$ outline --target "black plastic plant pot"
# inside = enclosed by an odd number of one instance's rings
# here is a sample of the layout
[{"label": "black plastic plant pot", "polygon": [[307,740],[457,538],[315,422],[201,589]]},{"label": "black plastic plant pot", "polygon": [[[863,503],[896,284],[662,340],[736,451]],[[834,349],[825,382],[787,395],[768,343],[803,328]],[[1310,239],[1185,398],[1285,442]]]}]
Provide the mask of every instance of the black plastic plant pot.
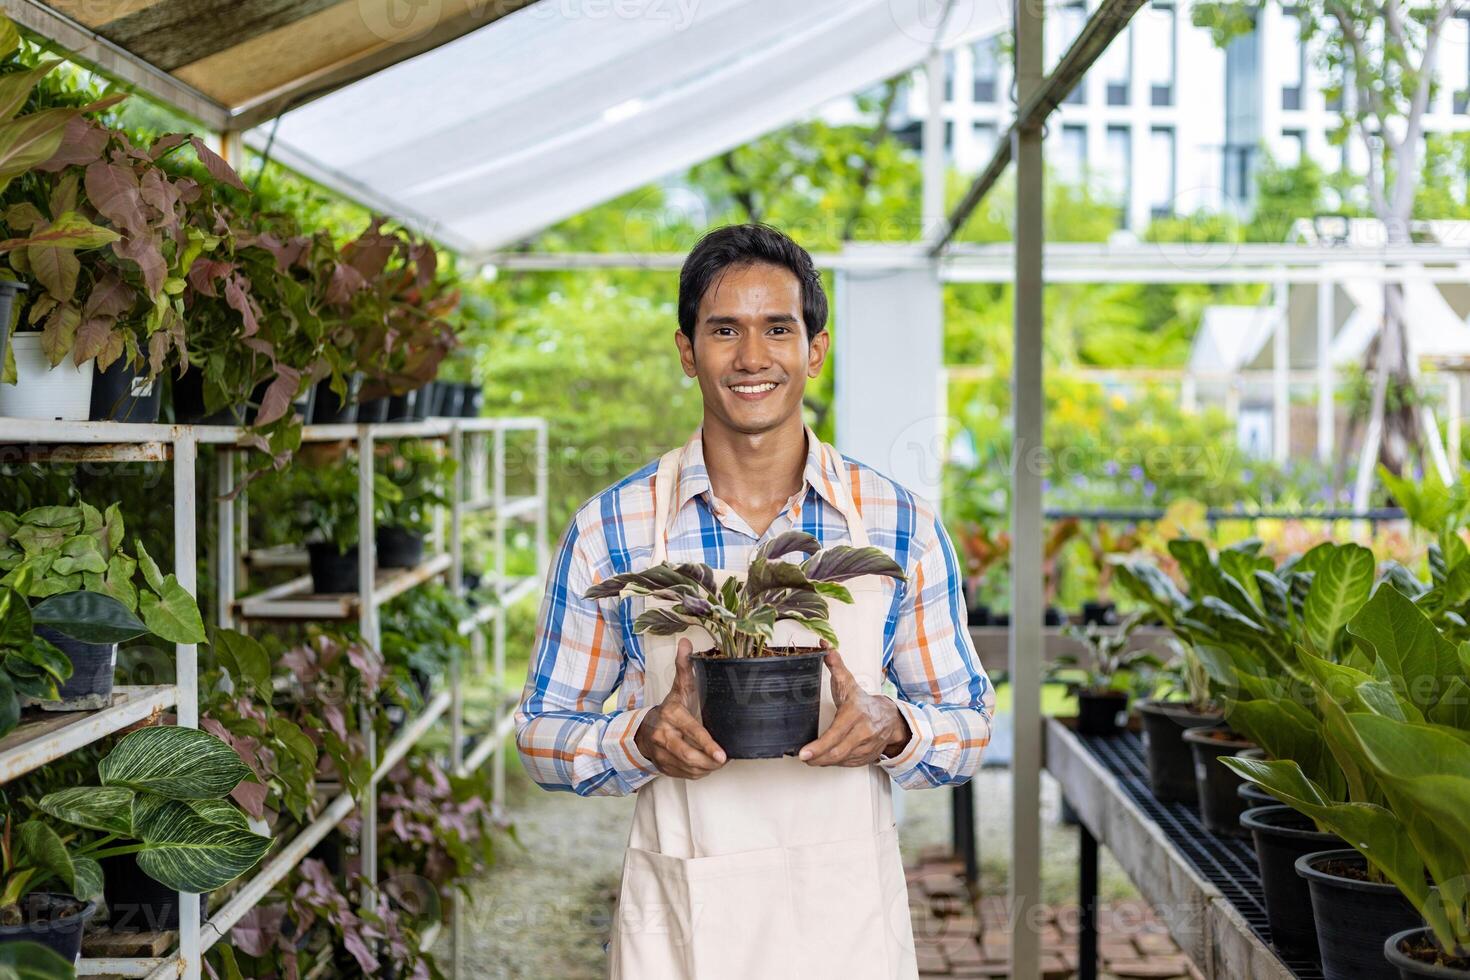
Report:
[{"label": "black plastic plant pot", "polygon": [[421,421],[435,414],[437,394],[439,386],[437,382],[429,381],[415,392],[409,393],[415,395],[411,411],[412,420]]},{"label": "black plastic plant pot", "polygon": [[355,545],[343,554],[332,542],[313,542],[308,545],[309,568],[315,594],[335,594],[356,593],[358,589],[358,549]]},{"label": "black plastic plant pot", "polygon": [[392,422],[400,422],[413,421],[415,417],[415,407],[419,398],[418,390],[399,395],[395,395],[387,397],[387,415],[385,421]]},{"label": "black plastic plant pot", "polygon": [[377,564],[383,568],[403,568],[414,567],[422,563],[424,551],[424,537],[399,526],[381,526],[376,529]]},{"label": "black plastic plant pot", "polygon": [[438,382],[434,384],[436,391],[432,415],[436,417],[459,417],[463,391],[459,384],[448,382]]},{"label": "black plastic plant pot", "polygon": [[[107,910],[107,923],[112,932],[129,933],[176,930],[180,923],[179,893],[142,872],[134,855],[128,854],[101,859]],[[207,892],[200,896],[200,923],[206,919]]]},{"label": "black plastic plant pot", "polygon": [[102,644],[79,641],[48,626],[35,626],[34,633],[64,653],[72,664],[72,675],[65,683],[58,685],[59,700],[34,702],[43,710],[58,711],[95,710],[111,706],[117,648],[117,644]]},{"label": "black plastic plant pot", "polygon": [[1185,703],[1146,700],[1137,706],[1142,722],[1142,734],[1151,787],[1154,795],[1161,802],[1197,803],[1198,795],[1194,777],[1193,752],[1183,740],[1185,730],[1218,724],[1223,716],[1217,712],[1195,712]]},{"label": "black plastic plant pot", "polygon": [[1102,691],[1082,690],[1077,692],[1078,708],[1076,730],[1079,734],[1101,736],[1116,735],[1126,727],[1128,696],[1126,692],[1106,690]]},{"label": "black plastic plant pot", "polygon": [[1324,980],[1396,980],[1400,975],[1384,955],[1387,938],[1402,931],[1422,927],[1424,920],[1395,886],[1367,880],[1365,859],[1353,849],[1319,851],[1299,857],[1294,868],[1309,887]]},{"label": "black plastic plant pot", "polygon": [[94,421],[153,423],[158,420],[163,386],[159,380],[148,381],[146,374],[135,369],[127,358],[119,357],[105,370],[94,370],[92,385],[89,418]]},{"label": "black plastic plant pot", "polygon": [[477,383],[465,383],[461,385],[462,391],[459,417],[470,418],[477,418],[481,415],[483,404],[483,390]]},{"label": "black plastic plant pot", "polygon": [[1237,790],[1237,794],[1244,801],[1247,808],[1255,808],[1278,805],[1278,800],[1254,783],[1243,781]]},{"label": "black plastic plant pot", "polygon": [[1044,611],[1043,625],[1049,627],[1059,627],[1067,623],[1067,618],[1063,612],[1058,608],[1054,606],[1047,606]]},{"label": "black plastic plant pot", "polygon": [[817,737],[823,652],[816,651],[747,658],[732,658],[697,655],[692,658],[700,696],[702,724],[730,759],[776,758],[792,754]]},{"label": "black plastic plant pot", "polygon": [[1252,837],[1257,857],[1273,945],[1286,956],[1318,958],[1316,930],[1307,881],[1296,873],[1296,861],[1304,855],[1343,846],[1343,842],[1335,835],[1318,831],[1310,818],[1288,806],[1270,805],[1248,809],[1241,815],[1241,825]]},{"label": "black plastic plant pot", "polygon": [[1246,833],[1239,822],[1246,805],[1237,792],[1242,779],[1218,760],[1254,746],[1223,727],[1188,729],[1182,737],[1192,751],[1197,798],[1200,815],[1207,830],[1218,836],[1245,837]]},{"label": "black plastic plant pot", "polygon": [[17,925],[0,925],[0,943],[28,941],[38,943],[54,951],[68,963],[75,963],[80,954],[83,933],[86,923],[97,911],[97,903],[93,901],[83,902],[69,895],[53,893],[33,892],[21,901],[24,923]]},{"label": "black plastic plant pot", "polygon": [[987,626],[992,625],[992,615],[990,607],[984,603],[972,603],[967,605],[967,612],[968,626]]},{"label": "black plastic plant pot", "polygon": [[355,398],[360,380],[357,376],[350,376],[348,380],[348,392],[345,400],[331,387],[330,380],[325,379],[317,383],[312,389],[308,402],[307,423],[312,424],[339,424],[357,422],[357,406]]},{"label": "black plastic plant pot", "polygon": [[389,421],[390,399],[385,396],[360,402],[357,408],[357,422],[362,423],[383,423]]},{"label": "black plastic plant pot", "polygon": [[205,407],[203,373],[197,369],[192,369],[172,379],[171,397],[174,413],[174,421],[180,424],[219,425],[242,425],[245,418],[245,406],[226,407],[208,414]]},{"label": "black plastic plant pot", "polygon": [[1102,626],[1113,625],[1117,624],[1116,609],[1116,604],[1110,601],[1084,601],[1081,609],[1082,621],[1085,626]]},{"label": "black plastic plant pot", "polygon": [[1383,947],[1385,957],[1391,966],[1396,969],[1401,980],[1418,980],[1423,977],[1432,980],[1467,980],[1470,976],[1470,957],[1456,957],[1451,965],[1440,962],[1442,950],[1429,928],[1406,929],[1389,937]]}]

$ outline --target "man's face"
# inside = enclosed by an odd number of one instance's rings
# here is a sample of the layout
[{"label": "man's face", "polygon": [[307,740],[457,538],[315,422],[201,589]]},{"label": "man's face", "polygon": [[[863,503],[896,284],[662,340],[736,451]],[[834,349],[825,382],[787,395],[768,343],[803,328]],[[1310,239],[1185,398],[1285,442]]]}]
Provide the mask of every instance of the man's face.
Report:
[{"label": "man's face", "polygon": [[801,290],[797,278],[786,268],[763,263],[728,268],[715,278],[699,303],[692,342],[681,332],[675,331],[684,371],[700,383],[707,421],[716,421],[739,433],[756,434],[775,429],[794,416],[800,417],[806,380],[820,374],[830,340],[825,330],[809,342],[802,317]]}]

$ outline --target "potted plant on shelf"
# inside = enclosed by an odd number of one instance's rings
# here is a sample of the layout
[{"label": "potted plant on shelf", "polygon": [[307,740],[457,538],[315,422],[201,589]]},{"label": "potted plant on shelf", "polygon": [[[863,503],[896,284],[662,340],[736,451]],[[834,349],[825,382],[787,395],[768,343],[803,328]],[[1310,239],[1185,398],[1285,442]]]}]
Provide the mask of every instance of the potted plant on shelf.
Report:
[{"label": "potted plant on shelf", "polygon": [[[84,924],[95,914],[102,891],[102,875],[96,860],[77,852],[45,822],[34,819],[16,823],[8,813],[0,830],[0,950],[8,950],[11,944],[36,943],[59,956],[69,968],[79,957]],[[43,890],[49,887],[65,891]]]},{"label": "potted plant on shelf", "polygon": [[1119,626],[1063,626],[1063,633],[1081,644],[1082,652],[1061,654],[1047,669],[1048,680],[1065,682],[1078,701],[1077,732],[1086,735],[1114,735],[1126,728],[1130,697],[1145,688],[1153,671],[1161,666],[1159,658],[1149,650],[1129,650],[1132,635],[1142,620],[1142,613],[1129,614]]},{"label": "potted plant on shelf", "polygon": [[[717,584],[715,573],[707,565],[663,563],[642,571],[612,576],[587,590],[585,598],[610,599],[643,596],[652,601],[635,622],[634,632],[673,636],[696,626],[706,630],[714,646],[695,653],[693,660],[701,698],[702,720],[710,735],[731,759],[770,758],[791,754],[817,736],[823,651],[817,641],[837,642],[828,618],[828,599],[851,603],[851,594],[840,582],[870,574],[904,580],[903,569],[879,548],[841,545],[823,550],[815,537],[801,532],[785,532],[763,545],[753,557],[743,585],[735,576]],[[787,621],[805,629],[809,643],[776,646],[776,625]],[[779,560],[792,552],[811,556],[799,564]],[[759,715],[750,710],[751,703],[760,703]]]},{"label": "potted plant on shelf", "polygon": [[[313,591],[318,594],[342,594],[358,592],[358,557],[359,537],[358,478],[354,468],[339,460],[331,460],[321,465],[308,465],[303,461],[277,475],[271,485],[282,487],[297,506],[297,524],[308,539],[307,548]],[[382,472],[374,473],[374,506],[399,497],[399,490]]]},{"label": "potted plant on shelf", "polygon": [[455,462],[436,447],[420,441],[402,441],[396,447],[384,446],[387,451],[379,460],[382,476],[396,489],[396,494],[374,496],[377,509],[376,532],[377,561],[380,567],[389,568],[413,567],[423,562],[424,538],[432,528],[434,508],[449,506],[445,488],[454,471]]},{"label": "potted plant on shelf", "polygon": [[[10,602],[5,615],[18,632],[23,618],[31,622],[37,639],[6,655],[7,673],[22,703],[35,704],[45,710],[90,710],[110,705],[118,644],[149,633],[171,643],[202,643],[206,637],[196,603],[173,574],[164,575],[139,540],[135,558],[122,550],[125,529],[119,505],[113,504],[104,512],[84,502],[74,506],[42,506],[17,515],[0,511],[0,583],[21,599],[38,600],[32,609],[23,602]],[[70,665],[63,676],[46,669],[45,663],[59,660]],[[18,687],[14,683],[18,677],[29,679]],[[141,570],[142,583],[134,581]]]},{"label": "potted plant on shelf", "polygon": [[[1463,887],[1464,866],[1451,873],[1445,848],[1455,846],[1449,837],[1436,836],[1431,824],[1411,831],[1408,823],[1441,819],[1442,811],[1414,812],[1427,784],[1444,783],[1440,806],[1453,795],[1453,782],[1427,777],[1411,788],[1404,785],[1437,766],[1461,764],[1459,756],[1443,753],[1444,739],[1469,739],[1467,665],[1458,648],[1416,602],[1385,580],[1347,623],[1348,648],[1335,661],[1303,646],[1298,651],[1311,707],[1282,708],[1301,722],[1283,730],[1268,760],[1233,759],[1224,763],[1356,849],[1313,852],[1297,859],[1296,870],[1307,882],[1326,976],[1395,975],[1379,953],[1389,935],[1430,922],[1438,935],[1450,936],[1449,906],[1434,903],[1460,901],[1453,893]],[[1439,758],[1415,758],[1401,746],[1435,746]]]}]

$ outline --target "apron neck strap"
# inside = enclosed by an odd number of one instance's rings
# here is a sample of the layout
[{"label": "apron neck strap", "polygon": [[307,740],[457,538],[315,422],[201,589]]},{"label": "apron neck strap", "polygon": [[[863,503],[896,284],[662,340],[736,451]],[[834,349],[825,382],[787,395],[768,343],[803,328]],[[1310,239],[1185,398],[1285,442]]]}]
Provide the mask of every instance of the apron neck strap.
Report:
[{"label": "apron neck strap", "polygon": [[[652,565],[667,561],[667,543],[668,529],[674,517],[674,498],[683,451],[682,447],[668,451],[660,459],[654,485],[654,535]],[[836,499],[835,504],[847,523],[851,544],[855,547],[869,546],[869,539],[859,511],[854,502],[850,487],[850,469],[839,461],[838,476],[832,487]],[[828,450],[818,442],[809,426],[806,430],[809,443],[817,444],[825,462]]]}]

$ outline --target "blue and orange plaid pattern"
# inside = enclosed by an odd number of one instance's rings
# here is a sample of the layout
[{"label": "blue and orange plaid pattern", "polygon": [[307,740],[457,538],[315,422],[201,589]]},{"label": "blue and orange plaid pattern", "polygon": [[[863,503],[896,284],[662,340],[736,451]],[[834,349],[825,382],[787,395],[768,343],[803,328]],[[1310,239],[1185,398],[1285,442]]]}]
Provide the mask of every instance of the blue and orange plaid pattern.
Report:
[{"label": "blue and orange plaid pattern", "polygon": [[[854,499],[872,544],[888,552],[908,573],[907,583],[892,583],[893,601],[885,626],[884,664],[913,737],[898,755],[880,760],[897,784],[910,789],[959,784],[975,774],[990,738],[995,694],[970,640],[955,552],[933,509],[898,484],[809,435],[803,486],[759,539],[739,515],[713,497],[702,451],[702,436],[698,430],[683,449],[667,548],[669,560],[737,570],[746,568],[754,551],[768,538],[794,528],[816,536],[824,548],[850,541],[834,488],[842,465],[850,471]],[[654,461],[588,501],[579,511],[557,548],[540,614],[535,653],[516,719],[517,744],[526,770],[542,787],[588,795],[626,795],[658,774],[632,738],[646,713],[642,640],[632,632],[631,600],[588,600],[581,597],[596,581],[649,564],[654,540]],[[616,690],[617,707],[603,709]]]}]

